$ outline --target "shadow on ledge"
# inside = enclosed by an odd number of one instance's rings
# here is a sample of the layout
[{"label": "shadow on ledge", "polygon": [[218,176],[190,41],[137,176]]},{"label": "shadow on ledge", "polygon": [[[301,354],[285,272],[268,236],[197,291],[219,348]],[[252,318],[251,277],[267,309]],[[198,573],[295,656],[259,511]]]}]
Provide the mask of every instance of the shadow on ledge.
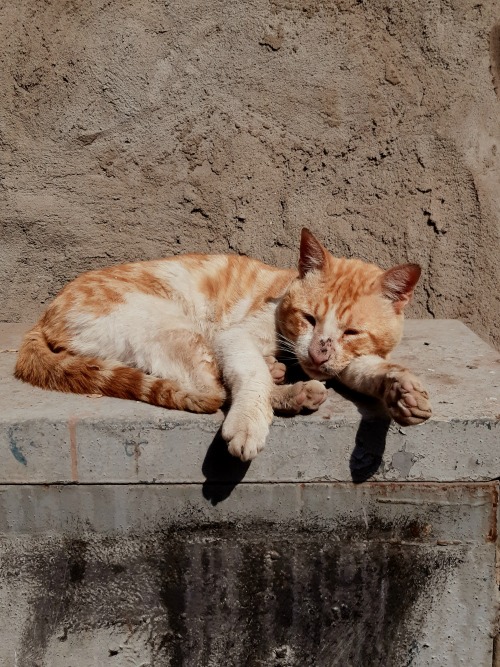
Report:
[{"label": "shadow on ledge", "polygon": [[203,484],[202,495],[214,505],[228,498],[234,489],[242,480],[245,476],[250,466],[250,462],[244,462],[229,453],[227,443],[222,439],[221,430],[220,428],[209,447],[202,465],[202,471],[206,479]]},{"label": "shadow on ledge", "polygon": [[391,422],[389,417],[382,417],[377,418],[362,416],[355,438],[355,446],[351,454],[349,465],[352,479],[354,483],[361,483],[366,481],[376,473],[382,463],[386,442],[387,433]]},{"label": "shadow on ledge", "polygon": [[387,435],[391,421],[382,403],[378,400],[351,390],[339,383],[333,382],[326,384],[355,405],[361,416],[361,420],[355,438],[355,445],[350,457],[349,465],[352,481],[356,483],[361,483],[366,481],[376,473],[382,464],[386,443]]},{"label": "shadow on ledge", "polygon": [[[386,444],[386,439],[391,420],[379,401],[353,391],[338,383],[328,383],[328,386],[348,400],[354,403],[361,416],[349,464],[352,481],[356,483],[365,482],[377,472],[382,462]],[[202,465],[202,471],[206,479],[202,489],[204,498],[210,501],[214,506],[228,498],[236,487],[244,478],[250,466],[250,462],[243,462],[229,453],[227,444],[223,439],[219,429],[208,449]]]}]

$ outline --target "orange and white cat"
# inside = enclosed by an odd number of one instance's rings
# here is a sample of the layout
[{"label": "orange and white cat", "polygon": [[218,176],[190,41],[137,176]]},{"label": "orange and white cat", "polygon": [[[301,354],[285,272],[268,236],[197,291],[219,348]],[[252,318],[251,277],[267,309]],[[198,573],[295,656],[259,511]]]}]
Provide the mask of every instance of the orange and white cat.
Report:
[{"label": "orange and white cat", "polygon": [[[306,228],[302,230],[298,271],[278,269],[246,257],[219,255],[187,255],[116,266],[83,274],[65,287],[23,341],[15,370],[16,377],[40,387],[68,392],[89,393],[139,400],[168,408],[213,413],[230,397],[230,407],[221,430],[231,453],[245,461],[254,458],[264,446],[274,409],[298,413],[303,409],[316,410],[327,396],[322,380],[335,377],[349,387],[381,399],[394,419],[402,425],[417,424],[429,418],[431,411],[426,392],[411,371],[385,360],[402,336],[404,306],[408,303],[421,273],[417,264],[400,265],[386,271],[358,260],[334,258]],[[280,348],[294,355],[311,380],[284,385],[285,367],[275,360]]]}]

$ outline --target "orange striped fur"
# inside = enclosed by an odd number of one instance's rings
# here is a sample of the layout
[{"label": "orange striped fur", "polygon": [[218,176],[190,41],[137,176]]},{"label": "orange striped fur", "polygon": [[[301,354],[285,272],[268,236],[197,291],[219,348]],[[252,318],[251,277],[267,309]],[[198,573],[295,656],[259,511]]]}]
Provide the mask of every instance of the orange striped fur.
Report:
[{"label": "orange striped fur", "polygon": [[[404,305],[408,302],[421,271],[416,265],[403,265],[386,271],[358,260],[338,259],[331,256],[307,229],[302,232],[299,271],[275,268],[246,257],[196,254],[106,268],[81,275],[63,289],[22,343],[14,373],[18,378],[47,389],[86,394],[100,394],[143,401],[168,408],[210,413],[221,407],[229,395],[232,403],[222,431],[231,452],[245,460],[252,459],[264,444],[274,408],[296,413],[305,408],[316,409],[327,395],[319,380],[338,377],[353,387],[384,399],[392,415],[402,423],[417,423],[430,415],[425,393],[414,377],[403,379],[397,373],[409,372],[384,361],[401,337]],[[312,381],[282,386],[284,370],[274,357],[281,348],[295,356]],[[408,388],[394,393],[398,381]],[[400,379],[386,380],[393,373]]]}]

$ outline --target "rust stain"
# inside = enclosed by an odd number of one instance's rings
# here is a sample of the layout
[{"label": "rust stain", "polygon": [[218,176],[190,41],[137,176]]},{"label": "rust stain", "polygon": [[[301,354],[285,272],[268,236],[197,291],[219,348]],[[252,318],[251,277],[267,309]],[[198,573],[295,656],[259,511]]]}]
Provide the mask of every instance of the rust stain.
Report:
[{"label": "rust stain", "polygon": [[407,528],[407,531],[411,537],[415,539],[428,537],[432,532],[432,524],[427,524],[421,523],[417,521],[411,521]]},{"label": "rust stain", "polygon": [[135,468],[136,476],[138,476],[139,472],[139,458],[141,454],[140,448],[140,444],[135,444],[134,450]]},{"label": "rust stain", "polygon": [[[452,490],[464,490],[469,493],[476,495],[485,491],[494,495],[498,495],[497,488],[498,483],[489,481],[481,482],[456,481],[448,482],[416,481],[409,482],[405,481],[397,482],[390,482],[368,481],[363,484],[363,487],[368,487],[379,491],[383,494],[390,493],[412,488],[414,489],[437,490],[447,491]],[[352,485],[352,482],[341,482],[338,484]]]},{"label": "rust stain", "polygon": [[78,420],[76,417],[70,417],[68,424],[69,428],[70,446],[71,468],[71,478],[73,482],[78,482],[78,468],[77,449],[76,428],[76,424]]}]

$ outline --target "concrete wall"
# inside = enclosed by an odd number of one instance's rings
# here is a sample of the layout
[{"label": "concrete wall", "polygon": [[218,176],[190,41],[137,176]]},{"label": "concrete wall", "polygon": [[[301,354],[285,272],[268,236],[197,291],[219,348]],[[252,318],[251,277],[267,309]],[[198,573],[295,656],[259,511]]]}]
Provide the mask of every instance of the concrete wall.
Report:
[{"label": "concrete wall", "polygon": [[408,260],[420,262],[425,270],[412,315],[462,318],[486,339],[500,342],[494,323],[500,318],[498,283],[500,143],[499,105],[500,81],[500,26],[497,0],[419,0],[409,3],[343,0],[239,0],[235,2],[195,0],[108,2],[101,0],[15,0],[0,7],[0,140],[2,148],[0,195],[2,200],[0,282],[3,320],[30,321],[68,279],[84,270],[115,262],[190,250],[247,253],[284,266],[294,262],[300,226],[311,226],[335,252],[384,264]]},{"label": "concrete wall", "polygon": [[492,667],[493,635],[496,631],[495,537],[490,532],[496,521],[498,482],[479,484],[323,484],[270,484],[241,484],[226,502],[214,507],[203,500],[200,485],[0,485],[0,665],[7,667],[407,667]]}]

